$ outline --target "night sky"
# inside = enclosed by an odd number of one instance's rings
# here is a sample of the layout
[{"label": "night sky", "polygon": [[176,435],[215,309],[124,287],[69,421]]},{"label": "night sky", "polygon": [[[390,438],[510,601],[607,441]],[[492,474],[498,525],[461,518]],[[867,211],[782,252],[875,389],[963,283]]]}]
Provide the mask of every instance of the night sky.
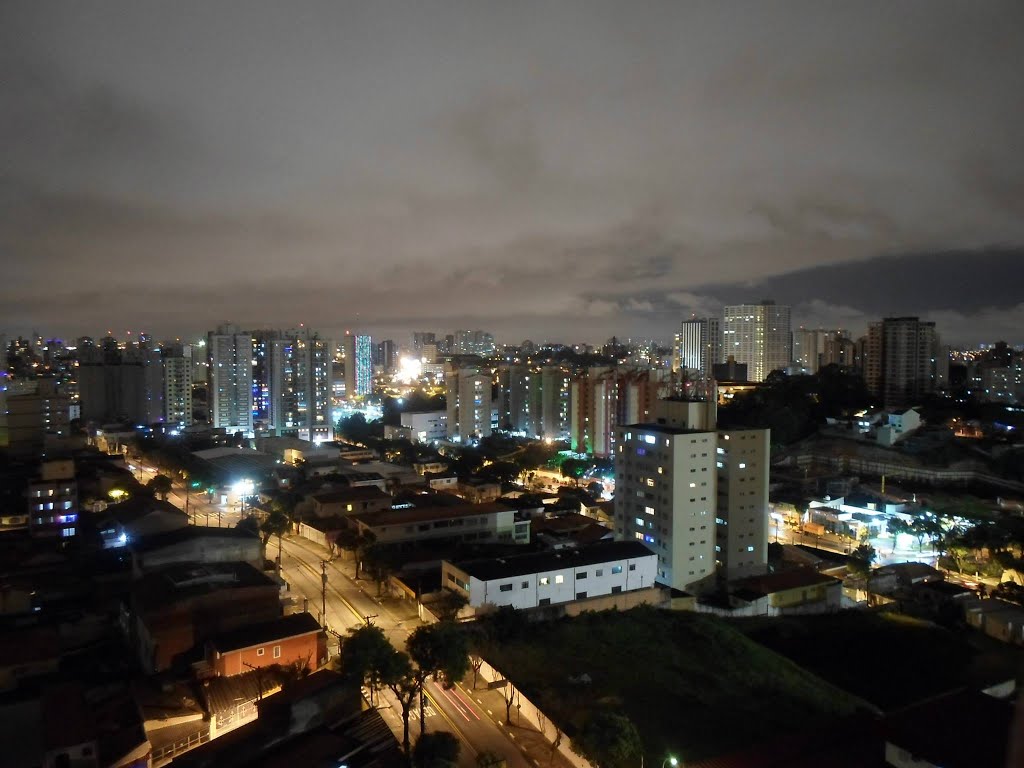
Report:
[{"label": "night sky", "polygon": [[308,325],[333,333],[352,327],[405,341],[408,331],[484,328],[503,340],[601,341],[611,335],[668,338],[685,315],[718,312],[722,303],[772,298],[794,305],[794,325],[839,325],[859,331],[882,314],[923,314],[952,342],[1024,341],[1024,8],[1021,2],[548,2],[144,2],[25,2],[0,4],[0,331],[69,334],[148,329],[159,337],[196,334],[228,319],[249,327]]}]

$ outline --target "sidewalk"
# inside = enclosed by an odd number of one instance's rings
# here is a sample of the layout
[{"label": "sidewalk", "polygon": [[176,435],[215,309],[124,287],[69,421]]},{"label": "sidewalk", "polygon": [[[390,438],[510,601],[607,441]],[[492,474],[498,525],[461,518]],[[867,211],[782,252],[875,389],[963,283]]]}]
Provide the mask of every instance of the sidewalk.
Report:
[{"label": "sidewalk", "polygon": [[[511,739],[528,761],[537,766],[556,768],[577,768],[567,760],[537,728],[519,713],[514,703],[511,708],[511,723],[506,723],[506,703],[500,689],[486,689],[486,682],[481,676],[478,681],[476,690],[472,689],[473,677],[472,670],[459,686],[463,693],[480,706],[482,713],[490,719]],[[563,744],[568,744],[569,740],[568,736],[562,736]]]}]

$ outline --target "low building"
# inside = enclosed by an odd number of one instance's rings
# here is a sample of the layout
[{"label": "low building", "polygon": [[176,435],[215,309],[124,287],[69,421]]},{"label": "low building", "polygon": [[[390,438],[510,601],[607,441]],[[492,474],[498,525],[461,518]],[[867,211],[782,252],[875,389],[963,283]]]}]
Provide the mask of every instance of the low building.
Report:
[{"label": "low building", "polygon": [[996,599],[986,599],[967,602],[964,607],[966,621],[971,626],[998,640],[1015,645],[1024,645],[1024,609],[1017,605]]},{"label": "low building", "polygon": [[336,489],[315,494],[311,496],[313,514],[317,517],[332,517],[359,512],[373,512],[390,508],[393,498],[375,485],[370,485],[363,487],[351,487]]},{"label": "low building", "polygon": [[501,496],[501,484],[496,482],[492,482],[476,479],[470,479],[458,482],[454,491],[456,493],[472,503],[481,503],[494,501]]},{"label": "low building", "polygon": [[447,411],[424,411],[420,412],[403,412],[400,417],[402,427],[409,430],[411,440],[415,443],[432,443],[436,441],[443,441],[447,439]]},{"label": "low building", "polygon": [[320,625],[310,613],[299,613],[248,626],[212,637],[206,642],[206,667],[217,676],[240,675],[252,669],[273,665],[297,665],[312,673],[327,661],[326,635]]},{"label": "low building", "polygon": [[38,478],[28,485],[28,502],[29,532],[34,537],[67,539],[75,536],[78,529],[78,489],[75,477],[75,466],[72,459],[46,461],[42,463]]},{"label": "low building", "polygon": [[412,468],[420,475],[443,473],[447,472],[450,464],[446,461],[438,459],[427,460],[413,461]]},{"label": "low building", "polygon": [[697,600],[696,611],[727,616],[769,616],[828,613],[838,611],[841,606],[843,581],[810,568],[797,568],[790,570],[749,577],[730,582],[725,593],[713,593]]},{"label": "low building", "polygon": [[237,562],[200,565],[194,563],[171,565],[142,577],[134,584],[127,604],[122,607],[121,622],[144,669],[150,673],[167,670],[182,657],[197,648],[201,650],[205,642],[216,635],[252,624],[277,619],[281,614],[280,593],[278,583],[246,563]]},{"label": "low building", "polygon": [[362,533],[373,533],[377,542],[386,544],[429,539],[442,539],[468,541],[505,542],[527,545],[530,537],[530,520],[519,520],[516,511],[493,501],[486,504],[462,504],[418,507],[410,505],[405,507],[366,513],[352,514],[350,518]]},{"label": "low building", "polygon": [[150,497],[141,496],[127,499],[119,503],[106,505],[104,509],[91,515],[102,548],[108,549],[126,546],[129,541],[177,530],[188,526],[189,519],[185,513],[171,503]]},{"label": "low building", "polygon": [[261,538],[246,529],[197,526],[187,526],[180,528],[127,541],[127,545],[132,555],[133,572],[137,578],[146,572],[174,564],[197,563],[204,564],[244,562],[258,570],[262,570],[265,559],[265,551]]},{"label": "low building", "polygon": [[347,517],[340,515],[329,517],[316,517],[299,523],[298,530],[298,535],[319,545],[330,550],[336,546],[338,536],[341,531],[350,527]]},{"label": "low building", "polygon": [[657,567],[657,556],[639,542],[620,542],[610,541],[579,548],[453,563],[446,561],[442,563],[442,586],[463,593],[468,599],[468,607],[475,613],[483,613],[505,606],[520,609],[539,608],[650,589],[654,586]]}]

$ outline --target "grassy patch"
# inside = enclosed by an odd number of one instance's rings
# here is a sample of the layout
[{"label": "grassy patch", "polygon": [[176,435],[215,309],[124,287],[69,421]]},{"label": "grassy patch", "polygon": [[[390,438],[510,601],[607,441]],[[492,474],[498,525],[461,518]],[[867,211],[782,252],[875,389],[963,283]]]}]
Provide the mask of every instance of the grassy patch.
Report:
[{"label": "grassy patch", "polygon": [[[570,734],[578,730],[596,706],[619,706],[638,727],[649,760],[659,759],[669,753],[688,761],[722,753],[794,729],[800,729],[855,710],[860,702],[803,670],[785,658],[749,640],[727,622],[711,616],[643,608],[625,612],[590,613],[571,619],[529,625],[522,637],[505,639],[493,654],[493,662]],[[585,674],[591,682],[577,682]]]},{"label": "grassy patch", "polygon": [[950,631],[926,622],[899,615],[848,611],[830,615],[735,620],[734,624],[750,638],[785,656],[834,685],[885,710],[890,710],[963,685],[994,682],[993,677],[1011,677],[1017,672],[1013,657],[991,647],[979,648],[971,633]]}]

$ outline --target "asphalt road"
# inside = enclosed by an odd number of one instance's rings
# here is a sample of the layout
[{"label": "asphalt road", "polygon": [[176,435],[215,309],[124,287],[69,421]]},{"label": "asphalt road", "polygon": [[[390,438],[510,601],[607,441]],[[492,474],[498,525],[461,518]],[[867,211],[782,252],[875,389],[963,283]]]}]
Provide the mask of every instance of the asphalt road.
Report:
[{"label": "asphalt road", "polygon": [[[426,685],[427,705],[425,710],[427,731],[452,731],[461,741],[463,745],[459,763],[466,768],[473,768],[477,754],[486,749],[506,758],[509,768],[535,768],[535,764],[522,754],[507,729],[498,724],[505,712],[487,709],[472,693],[459,685],[449,691],[429,680]],[[332,653],[336,648],[336,632],[343,635],[347,630],[368,621],[381,628],[396,648],[404,649],[409,633],[421,624],[411,604],[394,608],[376,596],[376,587],[370,582],[355,581],[350,574],[353,565],[335,560],[327,563],[326,607]],[[315,544],[297,537],[287,537],[283,539],[282,577],[288,582],[298,610],[302,609],[303,598],[308,599],[310,613],[320,615],[323,601],[321,564],[328,552]],[[378,693],[382,713],[400,739],[402,728],[399,706],[389,691]],[[410,715],[410,732],[412,742],[419,734],[418,709]],[[276,540],[268,543],[268,556],[276,556]]]}]

